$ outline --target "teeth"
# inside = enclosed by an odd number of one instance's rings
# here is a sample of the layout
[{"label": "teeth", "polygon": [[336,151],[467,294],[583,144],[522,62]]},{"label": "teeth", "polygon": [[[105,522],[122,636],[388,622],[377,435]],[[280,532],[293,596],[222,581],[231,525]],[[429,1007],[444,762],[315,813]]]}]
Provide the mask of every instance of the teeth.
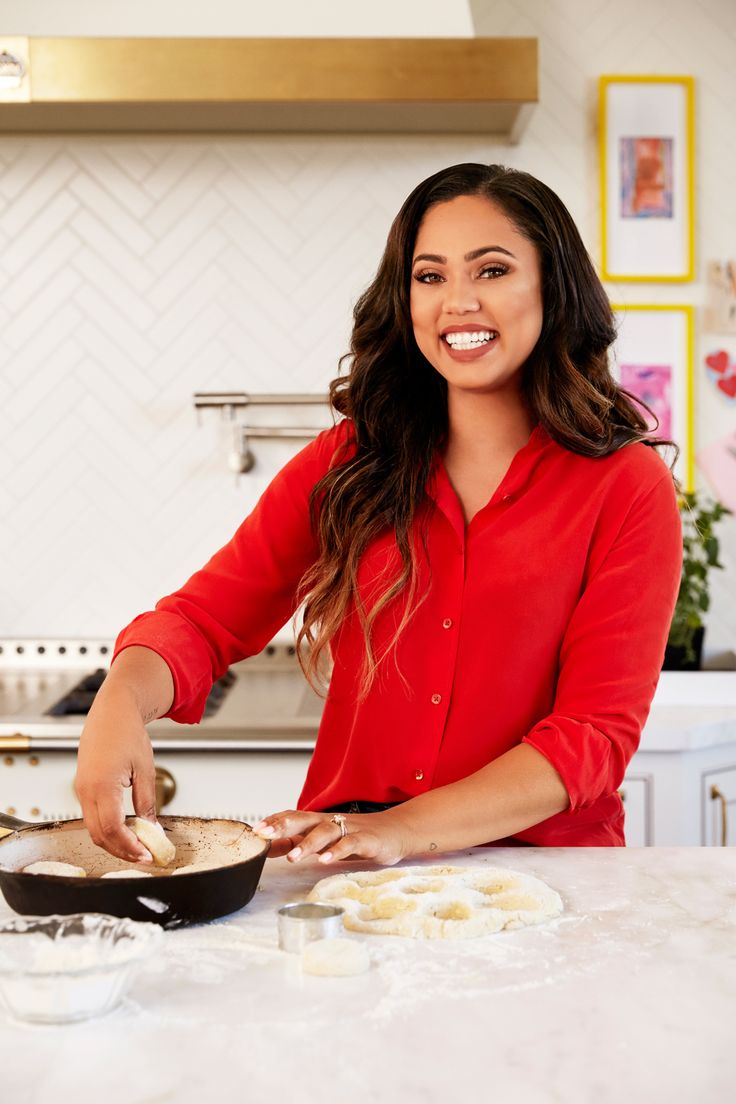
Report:
[{"label": "teeth", "polygon": [[497,335],[496,331],[479,331],[475,332],[452,332],[444,335],[447,343],[454,348],[466,348],[475,347],[489,341]]}]

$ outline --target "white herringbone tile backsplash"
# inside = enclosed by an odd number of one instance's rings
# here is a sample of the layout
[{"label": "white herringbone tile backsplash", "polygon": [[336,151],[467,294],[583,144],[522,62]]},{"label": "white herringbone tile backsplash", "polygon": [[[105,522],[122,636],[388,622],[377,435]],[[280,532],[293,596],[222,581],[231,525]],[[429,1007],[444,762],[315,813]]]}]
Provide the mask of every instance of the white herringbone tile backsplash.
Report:
[{"label": "white herringbone tile backsplash", "polygon": [[[733,226],[736,161],[730,142],[735,101],[736,7],[730,0],[655,0],[647,5],[603,0],[473,0],[477,34],[534,35],[541,40],[541,102],[519,147],[506,147],[478,138],[437,136],[1,136],[0,141],[0,421],[2,468],[0,495],[5,537],[0,548],[0,635],[113,635],[127,620],[185,579],[229,536],[274,473],[298,445],[256,441],[257,468],[237,481],[226,465],[232,427],[207,411],[198,426],[191,399],[195,390],[324,391],[347,347],[353,303],[374,272],[391,218],[416,182],[446,164],[464,160],[503,161],[539,175],[565,199],[594,257],[599,254],[596,122],[597,76],[604,72],[683,72],[698,78],[698,283],[678,287],[608,287],[614,298],[702,303],[705,260],[736,254]],[[716,581],[710,637],[724,646],[736,642],[736,522],[724,528],[726,573]],[[314,422],[316,413],[254,411],[249,418]],[[705,401],[697,420],[701,444],[713,429]]]}]

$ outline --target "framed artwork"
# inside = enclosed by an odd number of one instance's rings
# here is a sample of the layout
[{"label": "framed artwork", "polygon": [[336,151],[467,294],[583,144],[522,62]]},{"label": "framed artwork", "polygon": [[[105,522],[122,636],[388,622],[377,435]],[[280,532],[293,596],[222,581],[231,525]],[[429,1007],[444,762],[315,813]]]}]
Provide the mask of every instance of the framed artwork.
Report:
[{"label": "framed artwork", "polygon": [[736,334],[736,259],[730,258],[721,260],[713,260],[706,264],[706,297],[703,322],[705,332],[723,334]]},{"label": "framed artwork", "polygon": [[599,138],[602,229],[601,275],[604,280],[686,282],[694,278],[694,79],[687,76],[601,76],[599,82]]},{"label": "framed artwork", "polygon": [[674,472],[686,492],[694,490],[693,329],[694,307],[662,304],[630,305],[612,304],[619,334],[612,348],[611,369],[616,381],[635,397],[644,401],[655,413],[659,421],[657,428],[647,411],[643,412],[651,426],[653,436],[664,437],[674,441],[681,450]]}]

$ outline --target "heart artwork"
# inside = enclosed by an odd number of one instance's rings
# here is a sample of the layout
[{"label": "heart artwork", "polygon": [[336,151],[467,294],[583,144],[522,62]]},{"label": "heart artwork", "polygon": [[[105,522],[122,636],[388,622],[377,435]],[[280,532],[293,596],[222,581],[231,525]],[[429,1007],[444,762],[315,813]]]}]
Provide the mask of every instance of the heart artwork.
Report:
[{"label": "heart artwork", "polygon": [[711,354],[706,357],[706,364],[712,369],[720,374],[725,372],[729,365],[729,360],[728,353],[724,350],[719,350],[718,352]]},{"label": "heart artwork", "polygon": [[736,375],[731,375],[723,379],[719,379],[717,382],[717,387],[725,394],[732,399],[736,398]]},{"label": "heart artwork", "polygon": [[725,396],[728,401],[736,400],[736,359],[731,359],[728,350],[720,349],[708,354],[705,358],[705,362],[707,374],[721,393]]}]

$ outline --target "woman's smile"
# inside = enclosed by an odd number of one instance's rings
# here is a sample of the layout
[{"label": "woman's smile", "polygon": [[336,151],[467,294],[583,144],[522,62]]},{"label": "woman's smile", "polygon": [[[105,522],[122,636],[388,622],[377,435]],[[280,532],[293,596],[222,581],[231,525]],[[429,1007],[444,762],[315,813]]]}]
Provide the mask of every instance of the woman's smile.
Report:
[{"label": "woman's smile", "polygon": [[499,334],[495,329],[482,329],[477,324],[466,327],[454,327],[445,331],[442,336],[448,352],[457,361],[474,360],[486,354],[498,346]]}]

